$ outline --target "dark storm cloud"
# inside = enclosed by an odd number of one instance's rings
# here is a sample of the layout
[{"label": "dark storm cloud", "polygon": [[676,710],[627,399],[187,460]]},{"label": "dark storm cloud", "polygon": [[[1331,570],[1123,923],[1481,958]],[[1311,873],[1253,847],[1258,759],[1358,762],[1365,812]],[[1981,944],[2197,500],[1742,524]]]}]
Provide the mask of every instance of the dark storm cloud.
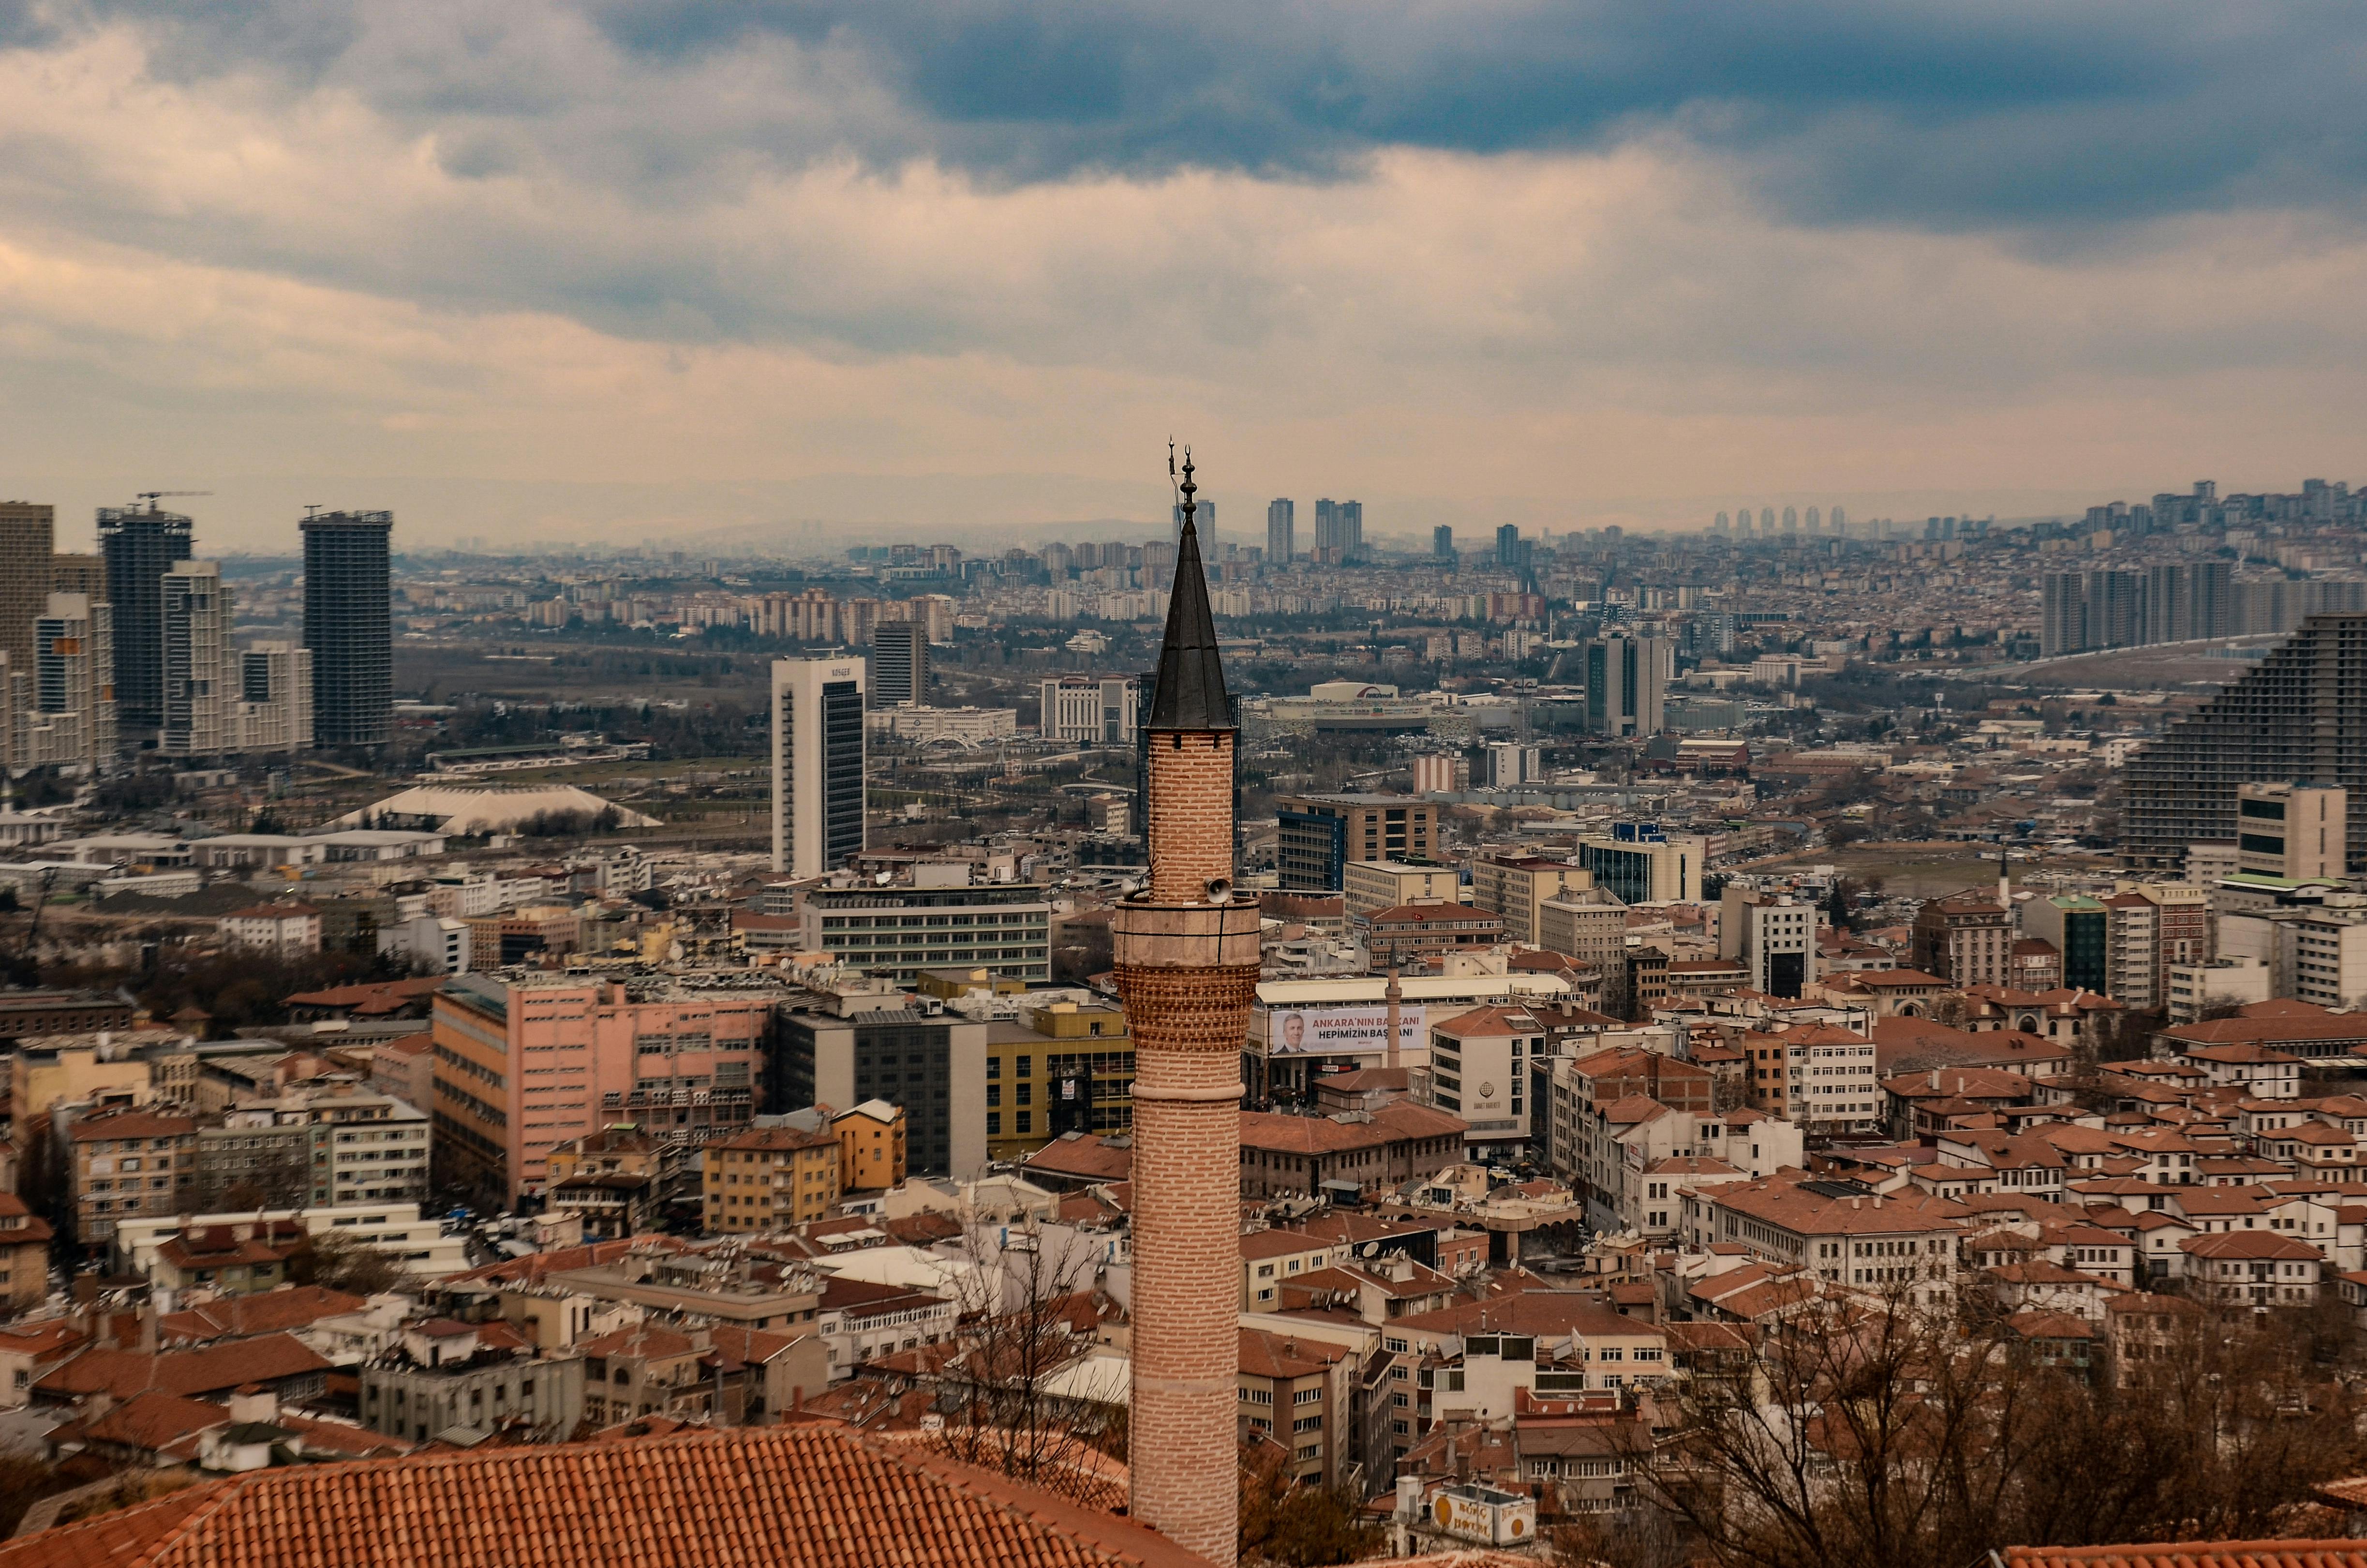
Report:
[{"label": "dark storm cloud", "polygon": [[[899,0],[869,5],[583,0],[580,8],[407,2],[373,10],[321,0],[97,0],[93,17],[131,17],[161,41],[156,68],[167,74],[266,68],[303,86],[335,84],[401,117],[500,119],[547,129],[543,156],[630,182],[703,181],[735,169],[846,153],[880,165],[929,156],[999,183],[1206,166],[1303,177],[1352,176],[1373,151],[1399,145],[1477,153],[1605,147],[1638,135],[1673,132],[1737,159],[1765,199],[1796,218],[1900,222],[1936,228],[2077,224],[2248,205],[2352,206],[2367,176],[2358,84],[2367,74],[2367,8],[2352,5],[2051,3],[1891,5],[1688,0],[1661,4],[1312,0],[1296,4],[1159,0]],[[583,121],[667,79],[699,75],[740,61],[780,74],[776,89],[586,135]],[[16,27],[53,28],[58,11],[18,6]]]}]

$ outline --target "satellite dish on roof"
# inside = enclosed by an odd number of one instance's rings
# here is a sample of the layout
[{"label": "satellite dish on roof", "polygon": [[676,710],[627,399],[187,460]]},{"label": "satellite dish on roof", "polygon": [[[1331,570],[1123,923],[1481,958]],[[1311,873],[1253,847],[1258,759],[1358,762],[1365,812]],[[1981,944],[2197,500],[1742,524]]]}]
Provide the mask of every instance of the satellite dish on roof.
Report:
[{"label": "satellite dish on roof", "polygon": [[1377,1244],[1369,1242],[1359,1247],[1359,1256],[1369,1257],[1375,1256],[1377,1251]]}]

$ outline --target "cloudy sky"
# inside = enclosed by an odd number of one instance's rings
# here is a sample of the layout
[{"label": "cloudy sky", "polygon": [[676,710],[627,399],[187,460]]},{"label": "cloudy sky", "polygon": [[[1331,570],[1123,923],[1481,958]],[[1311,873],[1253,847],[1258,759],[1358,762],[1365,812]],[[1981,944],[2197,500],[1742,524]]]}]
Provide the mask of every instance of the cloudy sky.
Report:
[{"label": "cloudy sky", "polygon": [[70,540],[97,505],[148,488],[194,488],[202,538],[253,550],[284,540],[299,505],[394,506],[408,540],[696,538],[1051,537],[1073,520],[1157,517],[1168,434],[1192,439],[1234,538],[1273,494],[1362,495],[1374,534],[1457,527],[1698,524],[1722,506],[1842,501],[1860,513],[2042,512],[2215,477],[2227,488],[2293,488],[2305,475],[2367,481],[2360,411],[2367,405],[2367,12],[2350,5],[2022,0],[1917,5],[1472,0],[873,0],[868,4],[591,0],[0,0],[0,492],[57,501]]}]

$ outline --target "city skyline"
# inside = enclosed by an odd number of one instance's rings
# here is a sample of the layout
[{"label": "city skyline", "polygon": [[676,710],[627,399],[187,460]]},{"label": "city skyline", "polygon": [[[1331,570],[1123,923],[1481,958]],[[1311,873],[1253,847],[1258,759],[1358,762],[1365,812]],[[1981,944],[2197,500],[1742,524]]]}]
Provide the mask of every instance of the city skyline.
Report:
[{"label": "city skyline", "polygon": [[[1140,456],[1184,425],[1240,489],[1217,499],[1237,509],[1352,481],[1383,534],[1487,524],[1660,526],[1753,498],[2013,517],[2172,467],[2248,476],[2350,467],[2367,261],[2351,172],[2293,131],[2343,96],[2359,21],[2270,17],[2237,40],[2180,10],[2142,29],[2112,13],[1952,17],[1818,7],[1795,23],[1722,16],[1700,37],[1642,10],[1477,13],[1445,51],[1417,16],[1370,20],[1355,39],[1327,8],[1081,17],[1016,6],[969,20],[887,8],[807,31],[685,13],[633,26],[555,3],[522,7],[466,36],[456,20],[324,6],[279,51],[237,20],[78,9],[0,39],[0,134],[14,151],[0,316],[39,374],[0,393],[19,451],[0,493],[41,492],[71,517],[148,486],[299,485],[215,508],[214,537],[245,549],[269,515],[354,493],[419,519],[423,540],[492,530],[564,540],[625,529],[976,520],[982,480],[1001,480],[992,523],[1161,515]],[[1481,100],[1457,88],[1451,59],[1509,85]]]}]

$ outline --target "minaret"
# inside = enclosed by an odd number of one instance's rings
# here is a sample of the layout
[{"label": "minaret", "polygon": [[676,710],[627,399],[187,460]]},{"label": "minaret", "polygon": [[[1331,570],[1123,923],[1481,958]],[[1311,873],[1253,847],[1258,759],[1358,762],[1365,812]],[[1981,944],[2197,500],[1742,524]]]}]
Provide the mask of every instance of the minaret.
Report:
[{"label": "minaret", "polygon": [[1398,966],[1393,964],[1388,971],[1385,996],[1387,1006],[1385,1022],[1386,1037],[1385,1066],[1391,1071],[1400,1067],[1399,1038],[1401,1020],[1401,1002],[1402,994]]},{"label": "minaret", "polygon": [[1180,488],[1182,522],[1172,594],[1147,726],[1147,885],[1116,905],[1113,919],[1115,983],[1127,1011],[1134,1050],[1131,1514],[1172,1540],[1221,1566],[1237,1562],[1237,1416],[1240,1057],[1259,973],[1259,906],[1234,895],[1232,791],[1236,734],[1226,694],[1195,522],[1193,469],[1187,449]]}]

